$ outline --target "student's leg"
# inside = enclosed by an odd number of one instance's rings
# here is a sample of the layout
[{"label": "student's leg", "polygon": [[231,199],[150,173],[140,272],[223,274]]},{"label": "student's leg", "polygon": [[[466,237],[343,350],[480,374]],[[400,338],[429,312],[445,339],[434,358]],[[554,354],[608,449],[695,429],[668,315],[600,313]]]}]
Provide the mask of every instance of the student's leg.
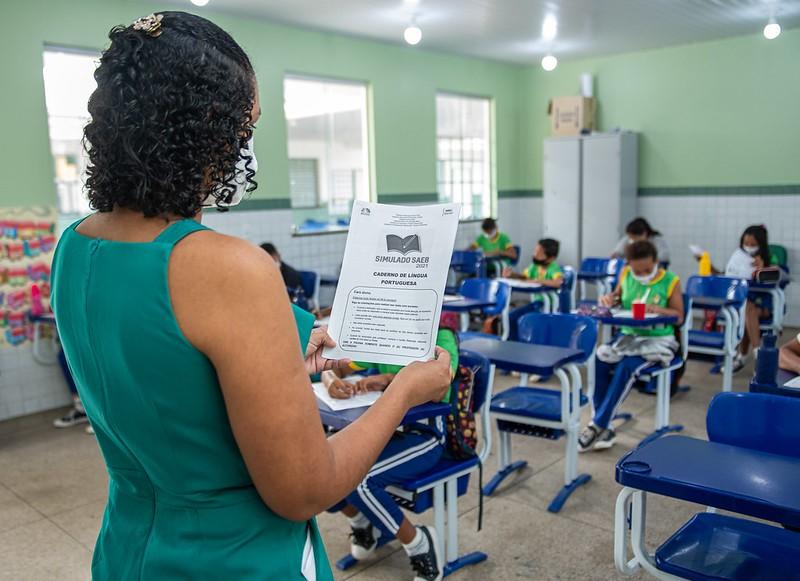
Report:
[{"label": "student's leg", "polygon": [[[624,357],[615,367],[613,377],[605,389],[605,393],[599,404],[595,403],[595,411],[593,422],[597,427],[604,429],[608,428],[619,407],[630,391],[640,370],[652,364],[641,357]],[[597,383],[595,387],[597,393]]]},{"label": "student's leg", "polygon": [[595,364],[595,385],[592,404],[593,408],[593,416],[597,414],[597,409],[600,408],[604,401],[610,384],[612,380],[614,371],[616,364],[609,363],[596,359]]},{"label": "student's leg", "polygon": [[387,486],[402,482],[433,467],[439,460],[443,451],[443,447],[438,437],[434,435],[411,433],[399,433],[391,439],[373,467],[355,491],[347,496],[347,501],[361,513],[384,534],[395,537],[405,543],[410,542],[416,533],[413,526],[405,517],[395,501],[385,490]]}]

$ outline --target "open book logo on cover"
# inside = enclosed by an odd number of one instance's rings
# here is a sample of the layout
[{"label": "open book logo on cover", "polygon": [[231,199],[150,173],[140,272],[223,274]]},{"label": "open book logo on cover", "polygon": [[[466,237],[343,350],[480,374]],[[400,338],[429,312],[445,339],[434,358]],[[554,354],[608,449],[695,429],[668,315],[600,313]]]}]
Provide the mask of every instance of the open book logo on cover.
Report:
[{"label": "open book logo on cover", "polygon": [[405,238],[392,234],[386,235],[387,252],[397,252],[403,255],[406,255],[412,252],[421,252],[421,248],[419,235],[415,234],[404,237]]}]

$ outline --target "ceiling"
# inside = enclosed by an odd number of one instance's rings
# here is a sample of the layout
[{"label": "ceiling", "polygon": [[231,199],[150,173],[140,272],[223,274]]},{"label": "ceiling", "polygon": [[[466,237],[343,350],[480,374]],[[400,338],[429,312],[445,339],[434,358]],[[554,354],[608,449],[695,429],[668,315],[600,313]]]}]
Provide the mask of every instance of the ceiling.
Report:
[{"label": "ceiling", "polygon": [[[535,63],[548,52],[564,60],[705,41],[730,36],[759,33],[773,13],[784,29],[800,26],[800,0],[211,0],[205,8],[194,8],[188,0],[166,0],[169,4],[185,6],[201,12],[225,12],[401,44],[403,30],[414,19],[423,31],[421,47],[523,64]],[[542,39],[542,21],[549,13],[556,17],[558,28],[556,38],[549,42]]]}]

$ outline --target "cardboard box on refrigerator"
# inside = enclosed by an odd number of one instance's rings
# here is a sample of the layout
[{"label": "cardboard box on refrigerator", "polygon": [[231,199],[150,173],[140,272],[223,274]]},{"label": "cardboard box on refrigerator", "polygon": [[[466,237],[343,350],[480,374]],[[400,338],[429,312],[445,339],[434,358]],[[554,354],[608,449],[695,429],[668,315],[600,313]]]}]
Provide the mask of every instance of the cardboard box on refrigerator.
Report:
[{"label": "cardboard box on refrigerator", "polygon": [[552,99],[550,103],[551,135],[557,136],[580,135],[583,130],[595,130],[595,102],[594,98],[578,96],[566,96]]}]

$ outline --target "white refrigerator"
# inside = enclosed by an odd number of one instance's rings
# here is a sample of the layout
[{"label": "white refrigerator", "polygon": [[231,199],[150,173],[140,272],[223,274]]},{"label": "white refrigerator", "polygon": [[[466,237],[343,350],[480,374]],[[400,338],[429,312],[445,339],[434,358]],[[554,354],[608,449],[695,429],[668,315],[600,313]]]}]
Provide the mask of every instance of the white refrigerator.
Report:
[{"label": "white refrigerator", "polygon": [[543,231],[545,236],[559,240],[561,244],[559,263],[578,268],[582,259],[588,257],[609,256],[623,234],[625,226],[635,215],[638,180],[638,145],[637,134],[631,132],[599,133],[584,136],[548,138],[544,140],[543,173]]}]

